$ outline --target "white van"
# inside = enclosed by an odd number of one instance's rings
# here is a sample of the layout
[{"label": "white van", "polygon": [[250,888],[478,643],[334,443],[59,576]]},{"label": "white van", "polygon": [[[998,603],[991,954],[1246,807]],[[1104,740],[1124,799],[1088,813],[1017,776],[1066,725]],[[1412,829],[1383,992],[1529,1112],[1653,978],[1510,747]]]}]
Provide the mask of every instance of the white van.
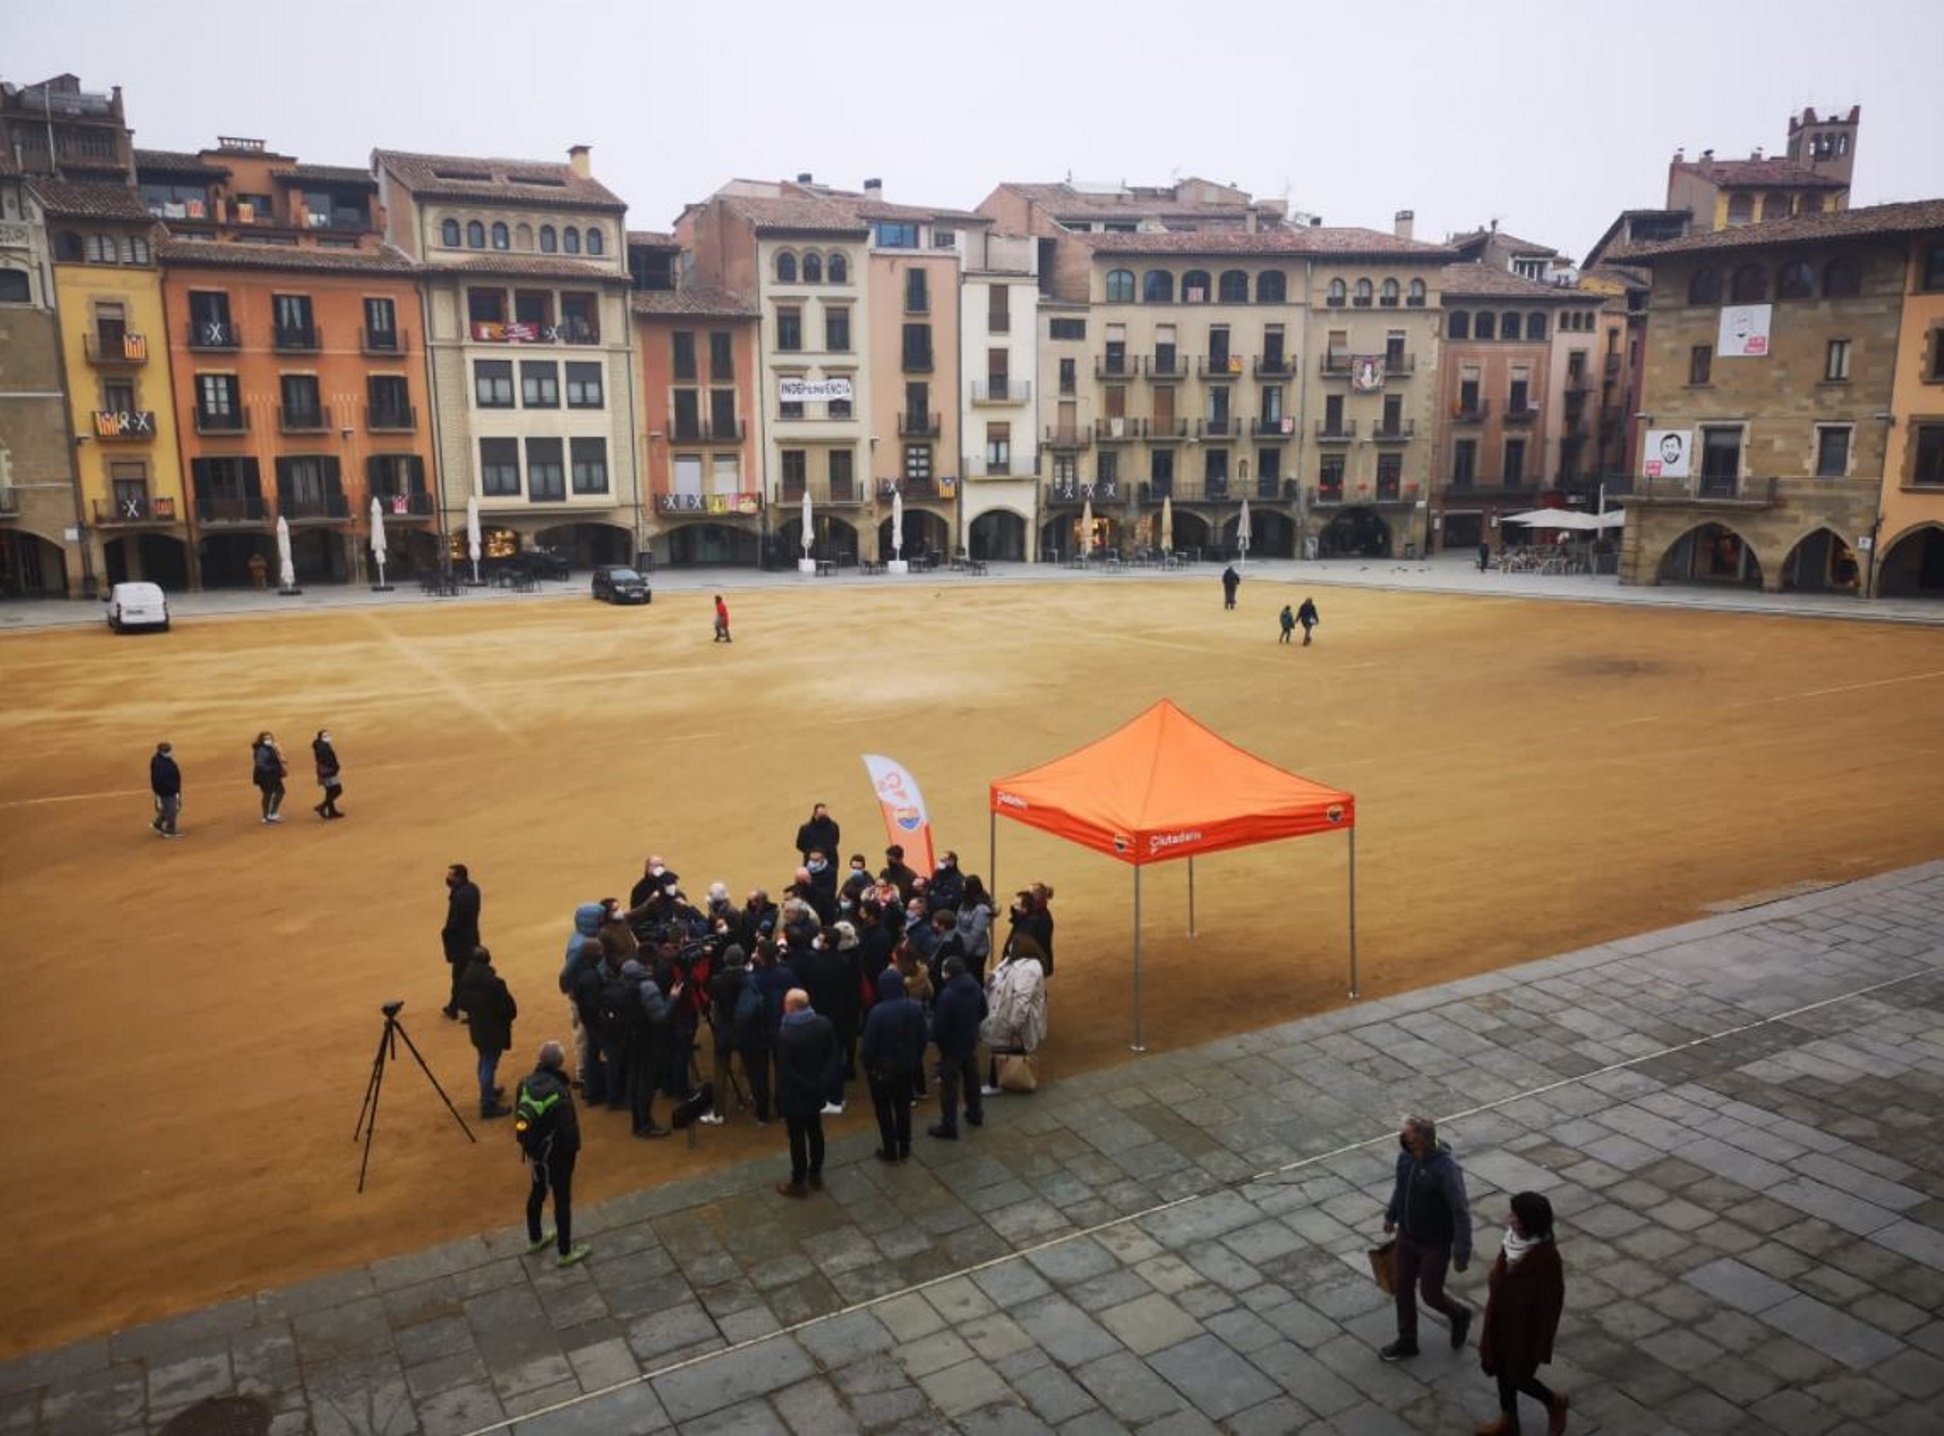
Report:
[{"label": "white van", "polygon": [[111,631],[122,632],[132,628],[154,627],[166,632],[170,626],[170,616],[166,597],[159,585],[146,582],[126,582],[113,585],[105,600],[107,607],[107,622]]}]

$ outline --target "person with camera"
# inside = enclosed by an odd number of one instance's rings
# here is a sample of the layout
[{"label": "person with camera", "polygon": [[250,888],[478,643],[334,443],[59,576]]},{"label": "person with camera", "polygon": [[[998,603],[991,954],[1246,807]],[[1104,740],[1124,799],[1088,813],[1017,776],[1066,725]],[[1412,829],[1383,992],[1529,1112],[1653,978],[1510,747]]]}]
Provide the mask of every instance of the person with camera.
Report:
[{"label": "person with camera", "polygon": [[865,1021],[860,1049],[880,1135],[879,1160],[890,1162],[909,1159],[911,1152],[911,1114],[916,1080],[921,1070],[927,1038],[923,1008],[906,994],[903,981],[894,967],[876,974],[876,1000]]}]

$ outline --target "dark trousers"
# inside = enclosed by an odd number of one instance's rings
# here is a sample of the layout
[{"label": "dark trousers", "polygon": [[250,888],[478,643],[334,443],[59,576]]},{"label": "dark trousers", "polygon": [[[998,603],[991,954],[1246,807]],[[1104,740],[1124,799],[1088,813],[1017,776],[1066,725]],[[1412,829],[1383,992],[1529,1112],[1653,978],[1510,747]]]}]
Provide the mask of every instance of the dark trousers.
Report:
[{"label": "dark trousers", "polygon": [[801,1185],[808,1176],[820,1176],[825,1154],[825,1142],[821,1114],[813,1114],[806,1117],[791,1116],[786,1118],[791,1156],[791,1181]]},{"label": "dark trousers", "polygon": [[1289,644],[1291,640],[1292,629],[1285,628],[1280,631],[1279,643],[1283,644]]},{"label": "dark trousers", "polygon": [[1303,624],[1303,646],[1309,646],[1312,640],[1313,624]]},{"label": "dark trousers", "polygon": [[608,1032],[601,1035],[600,1043],[606,1087],[605,1093],[606,1105],[609,1110],[619,1110],[628,1106],[633,1074],[632,1063],[638,1043],[629,1035]]},{"label": "dark trousers", "polygon": [[168,794],[155,796],[156,816],[152,825],[157,831],[172,834],[176,832],[181,802],[180,794]]},{"label": "dark trousers", "polygon": [[755,1046],[748,1046],[741,1049],[744,1070],[749,1082],[756,1119],[760,1122],[768,1122],[771,1116],[770,1083],[772,1058],[769,1050]]},{"label": "dark trousers", "polygon": [[959,1104],[962,1088],[967,1122],[975,1126],[983,1124],[983,1110],[980,1082],[975,1053],[969,1052],[960,1058],[941,1057],[936,1069],[939,1085],[940,1125],[946,1132],[957,1133]]},{"label": "dark trousers", "polygon": [[[628,1063],[627,1098],[633,1130],[639,1131],[654,1125],[653,1106],[660,1066],[665,1065],[667,1044],[646,1034],[636,1035],[630,1046]],[[610,1093],[610,1107],[616,1105]]]},{"label": "dark trousers", "polygon": [[883,1150],[896,1156],[909,1156],[911,1149],[911,1117],[913,1072],[909,1069],[894,1069],[882,1072],[872,1071],[867,1076]]},{"label": "dark trousers", "polygon": [[1445,1295],[1444,1286],[1450,1255],[1450,1247],[1420,1244],[1400,1231],[1397,1235],[1394,1259],[1398,1333],[1401,1340],[1416,1342],[1418,1324],[1417,1299],[1420,1294],[1425,1305],[1451,1320],[1466,1309]]},{"label": "dark trousers", "polygon": [[449,972],[449,993],[446,1011],[450,1013],[458,1009],[459,983],[467,957],[455,958],[448,956]]},{"label": "dark trousers", "polygon": [[266,818],[277,814],[285,795],[285,786],[279,781],[272,785],[259,785],[262,815]]},{"label": "dark trousers", "polygon": [[558,1250],[564,1257],[571,1249],[571,1181],[577,1153],[570,1152],[564,1155],[552,1154],[546,1159],[529,1161],[531,1181],[526,1210],[528,1238],[531,1243],[538,1243],[543,1235],[541,1220],[546,1198],[550,1190],[553,1198]]},{"label": "dark trousers", "polygon": [[337,801],[343,791],[342,786],[334,780],[324,784],[324,797],[316,809],[321,813],[327,815],[334,815],[338,812]]},{"label": "dark trousers", "polygon": [[1232,610],[1236,608],[1236,598],[1234,589],[1225,590],[1225,609]]},{"label": "dark trousers", "polygon": [[1516,1396],[1522,1393],[1540,1402],[1550,1410],[1555,1394],[1537,1379],[1536,1375],[1525,1378],[1522,1382],[1504,1371],[1500,1371],[1496,1378],[1502,1413],[1516,1418]]}]

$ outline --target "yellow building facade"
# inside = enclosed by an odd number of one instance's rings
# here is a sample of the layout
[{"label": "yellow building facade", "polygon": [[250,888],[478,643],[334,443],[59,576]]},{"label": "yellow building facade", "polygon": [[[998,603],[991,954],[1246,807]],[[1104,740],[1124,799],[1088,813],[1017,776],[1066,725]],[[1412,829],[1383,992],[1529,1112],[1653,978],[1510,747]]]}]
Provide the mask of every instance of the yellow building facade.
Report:
[{"label": "yellow building facade", "polygon": [[1938,204],[1936,229],[1913,236],[1905,291],[1877,535],[1874,591],[1882,597],[1944,596],[1944,204]]}]

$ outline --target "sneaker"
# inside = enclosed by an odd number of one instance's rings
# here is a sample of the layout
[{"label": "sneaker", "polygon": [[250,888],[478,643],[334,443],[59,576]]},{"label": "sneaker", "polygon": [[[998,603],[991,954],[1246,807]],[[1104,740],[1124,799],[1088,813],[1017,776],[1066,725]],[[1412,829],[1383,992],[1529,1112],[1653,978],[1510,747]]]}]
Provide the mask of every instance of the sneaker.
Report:
[{"label": "sneaker", "polygon": [[982,1085],[980,1089],[981,1095],[987,1097],[995,1097],[1001,1095],[1003,1090],[997,1086],[993,1085]]},{"label": "sneaker", "polygon": [[555,1242],[556,1232],[548,1231],[536,1240],[530,1242],[527,1250],[529,1254],[537,1254]]},{"label": "sneaker", "polygon": [[1401,1338],[1396,1341],[1380,1349],[1379,1354],[1381,1361],[1394,1362],[1415,1357],[1419,1354],[1419,1349],[1415,1341],[1408,1341]]},{"label": "sneaker", "polygon": [[511,1115],[513,1109],[502,1103],[496,1103],[492,1108],[481,1108],[480,1117],[484,1120],[488,1120],[505,1117]]},{"label": "sneaker", "polygon": [[698,1119],[701,1124],[708,1125],[724,1125],[725,1119],[722,1115],[712,1112],[703,1115]]},{"label": "sneaker", "polygon": [[1473,1313],[1467,1308],[1460,1310],[1451,1321],[1450,1330],[1450,1342],[1453,1350],[1461,1349],[1465,1344]]},{"label": "sneaker", "polygon": [[842,1115],[846,1106],[840,1102],[834,1103],[826,1102],[821,1110],[821,1115]]},{"label": "sneaker", "polygon": [[807,1199],[809,1192],[807,1185],[791,1181],[784,1181],[777,1185],[776,1190],[780,1196],[793,1199]]},{"label": "sneaker", "polygon": [[165,831],[160,834],[165,839],[171,840],[179,838],[181,834],[175,831]]},{"label": "sneaker", "polygon": [[583,1242],[574,1244],[570,1250],[557,1258],[556,1265],[561,1268],[567,1268],[578,1264],[587,1258],[591,1251],[591,1246],[587,1243]]},{"label": "sneaker", "polygon": [[266,817],[264,821],[271,824],[277,824],[283,821],[281,814],[277,813],[272,813]]}]

